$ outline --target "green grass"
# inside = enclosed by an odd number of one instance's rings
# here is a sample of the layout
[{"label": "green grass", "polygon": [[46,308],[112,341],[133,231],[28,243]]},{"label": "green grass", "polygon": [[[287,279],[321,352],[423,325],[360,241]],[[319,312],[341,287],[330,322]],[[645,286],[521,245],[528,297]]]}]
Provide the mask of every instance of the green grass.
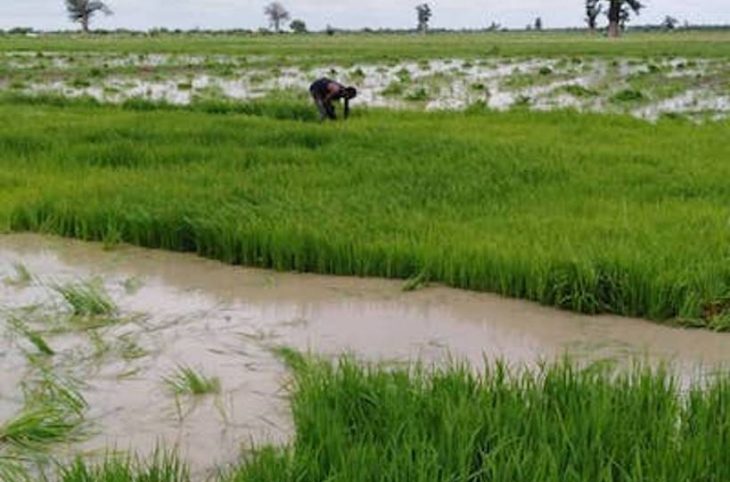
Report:
[{"label": "green grass", "polygon": [[[2,102],[0,148],[0,230],[37,231],[90,240],[116,239],[146,247],[193,252],[229,263],[341,275],[376,276],[407,279],[423,273],[431,281],[461,288],[493,292],[587,313],[607,312],[725,329],[730,307],[730,267],[727,241],[730,198],[723,179],[729,176],[730,122],[696,125],[679,120],[664,120],[654,125],[625,116],[589,115],[567,112],[540,113],[518,110],[512,112],[422,113],[355,110],[351,122],[320,125],[308,101],[276,99],[252,104],[214,103],[182,108],[135,102],[118,107],[50,98],[30,102],[18,97]],[[111,305],[100,303],[101,313]]]},{"label": "green grass", "polygon": [[[723,374],[704,385],[681,390],[676,380],[663,369],[649,369],[638,365],[626,371],[614,371],[606,363],[580,368],[568,360],[531,370],[511,370],[501,363],[492,363],[482,375],[461,364],[433,370],[421,367],[399,368],[363,365],[347,358],[333,364],[310,360],[288,350],[281,351],[295,372],[291,398],[296,435],[288,448],[260,447],[242,458],[239,465],[210,479],[219,482],[369,481],[450,482],[631,482],[640,481],[683,482],[690,481],[721,482],[730,479],[730,466],[725,462],[730,445],[730,380]],[[131,458],[95,464],[79,460],[63,472],[62,482],[189,481],[186,468],[176,457],[156,455],[147,463]]]}]

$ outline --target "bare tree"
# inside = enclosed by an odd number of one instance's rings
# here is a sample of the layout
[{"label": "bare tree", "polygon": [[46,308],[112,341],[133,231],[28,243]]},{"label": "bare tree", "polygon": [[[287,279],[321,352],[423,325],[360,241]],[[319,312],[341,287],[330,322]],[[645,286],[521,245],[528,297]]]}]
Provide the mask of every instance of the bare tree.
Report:
[{"label": "bare tree", "polygon": [[264,12],[269,19],[270,24],[278,34],[281,30],[281,26],[282,22],[290,19],[290,14],[280,2],[273,2],[265,7]]},{"label": "bare tree", "polygon": [[586,21],[591,32],[595,32],[597,29],[597,20],[600,15],[603,11],[603,4],[599,2],[602,0],[586,0]]},{"label": "bare tree", "polygon": [[609,0],[608,18],[609,20],[609,37],[617,37],[620,35],[620,31],[624,29],[626,24],[629,20],[632,13],[639,14],[644,5],[638,0]]},{"label": "bare tree", "polygon": [[419,32],[426,34],[428,31],[430,19],[431,19],[433,14],[430,6],[426,3],[416,6],[418,24],[417,28]]},{"label": "bare tree", "polygon": [[79,22],[84,33],[88,33],[91,19],[97,12],[101,12],[107,15],[111,15],[112,13],[111,9],[103,2],[99,0],[65,0],[66,8],[70,19],[74,22]]}]

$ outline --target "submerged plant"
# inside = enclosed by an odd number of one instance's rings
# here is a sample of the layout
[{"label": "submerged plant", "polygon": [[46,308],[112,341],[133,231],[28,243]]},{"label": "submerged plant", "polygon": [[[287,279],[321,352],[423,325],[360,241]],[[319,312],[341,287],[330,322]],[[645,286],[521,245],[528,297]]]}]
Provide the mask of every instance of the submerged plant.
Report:
[{"label": "submerged plant", "polygon": [[15,317],[13,317],[9,320],[12,327],[20,334],[26,337],[30,343],[32,343],[38,350],[41,354],[51,356],[56,354],[47,343],[41,334],[31,329],[21,320]]},{"label": "submerged plant", "polygon": [[176,395],[192,395],[197,396],[220,393],[221,387],[219,378],[215,377],[209,377],[197,370],[188,366],[180,365],[169,375],[163,378],[164,383],[170,391]]},{"label": "submerged plant", "polygon": [[62,379],[44,370],[37,379],[25,384],[24,391],[25,404],[19,414],[0,425],[0,447],[6,445],[35,450],[45,449],[52,444],[65,441],[81,439],[85,434],[85,421],[83,413],[87,406],[86,402],[72,380]]},{"label": "submerged plant", "polygon": [[13,263],[13,268],[15,272],[14,276],[5,279],[6,284],[14,286],[23,287],[29,285],[32,281],[33,278],[32,275],[28,269],[24,264],[20,262]]},{"label": "submerged plant", "polygon": [[82,317],[89,317],[112,316],[118,312],[118,308],[108,294],[101,284],[95,281],[87,281],[85,282],[78,282],[61,285],[57,284],[50,286],[54,291],[61,295],[72,309],[74,315]]}]

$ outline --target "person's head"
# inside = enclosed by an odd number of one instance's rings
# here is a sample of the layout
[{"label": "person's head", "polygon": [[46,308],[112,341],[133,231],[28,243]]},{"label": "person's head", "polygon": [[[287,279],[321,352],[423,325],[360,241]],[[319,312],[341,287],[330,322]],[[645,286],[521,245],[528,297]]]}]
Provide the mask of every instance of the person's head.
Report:
[{"label": "person's head", "polygon": [[357,95],[357,91],[355,87],[349,86],[344,89],[344,98],[350,100],[350,99],[354,99]]}]

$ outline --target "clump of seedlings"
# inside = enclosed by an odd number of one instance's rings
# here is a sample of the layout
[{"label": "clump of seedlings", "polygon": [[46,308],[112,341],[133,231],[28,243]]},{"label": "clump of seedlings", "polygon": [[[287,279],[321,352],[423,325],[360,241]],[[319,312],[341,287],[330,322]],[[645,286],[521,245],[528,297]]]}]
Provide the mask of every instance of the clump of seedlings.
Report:
[{"label": "clump of seedlings", "polygon": [[33,277],[29,270],[22,262],[17,262],[13,264],[14,275],[5,279],[5,283],[12,286],[21,287],[25,287],[29,285],[32,281]]},{"label": "clump of seedlings", "polygon": [[84,413],[88,405],[78,390],[75,381],[61,378],[47,371],[42,371],[36,379],[24,384],[24,406],[16,416],[0,424],[0,454],[20,449],[41,451],[58,442],[81,440],[87,433]]},{"label": "clump of seedlings", "polygon": [[641,91],[632,89],[625,89],[618,92],[611,97],[611,101],[617,103],[637,102],[643,100],[645,97]]},{"label": "clump of seedlings", "polygon": [[118,313],[118,309],[114,302],[100,283],[93,281],[78,282],[62,285],[56,284],[51,286],[52,289],[63,297],[72,310],[73,315],[79,317],[113,317]]},{"label": "clump of seedlings", "polygon": [[404,98],[408,101],[417,102],[421,102],[429,100],[430,96],[428,92],[425,87],[419,87],[414,90],[408,93]]},{"label": "clump of seedlings", "polygon": [[199,396],[220,393],[221,389],[220,379],[216,377],[211,377],[207,376],[200,371],[188,366],[183,365],[179,365],[172,373],[163,378],[163,382],[172,393],[177,396],[183,396],[188,395]]}]

